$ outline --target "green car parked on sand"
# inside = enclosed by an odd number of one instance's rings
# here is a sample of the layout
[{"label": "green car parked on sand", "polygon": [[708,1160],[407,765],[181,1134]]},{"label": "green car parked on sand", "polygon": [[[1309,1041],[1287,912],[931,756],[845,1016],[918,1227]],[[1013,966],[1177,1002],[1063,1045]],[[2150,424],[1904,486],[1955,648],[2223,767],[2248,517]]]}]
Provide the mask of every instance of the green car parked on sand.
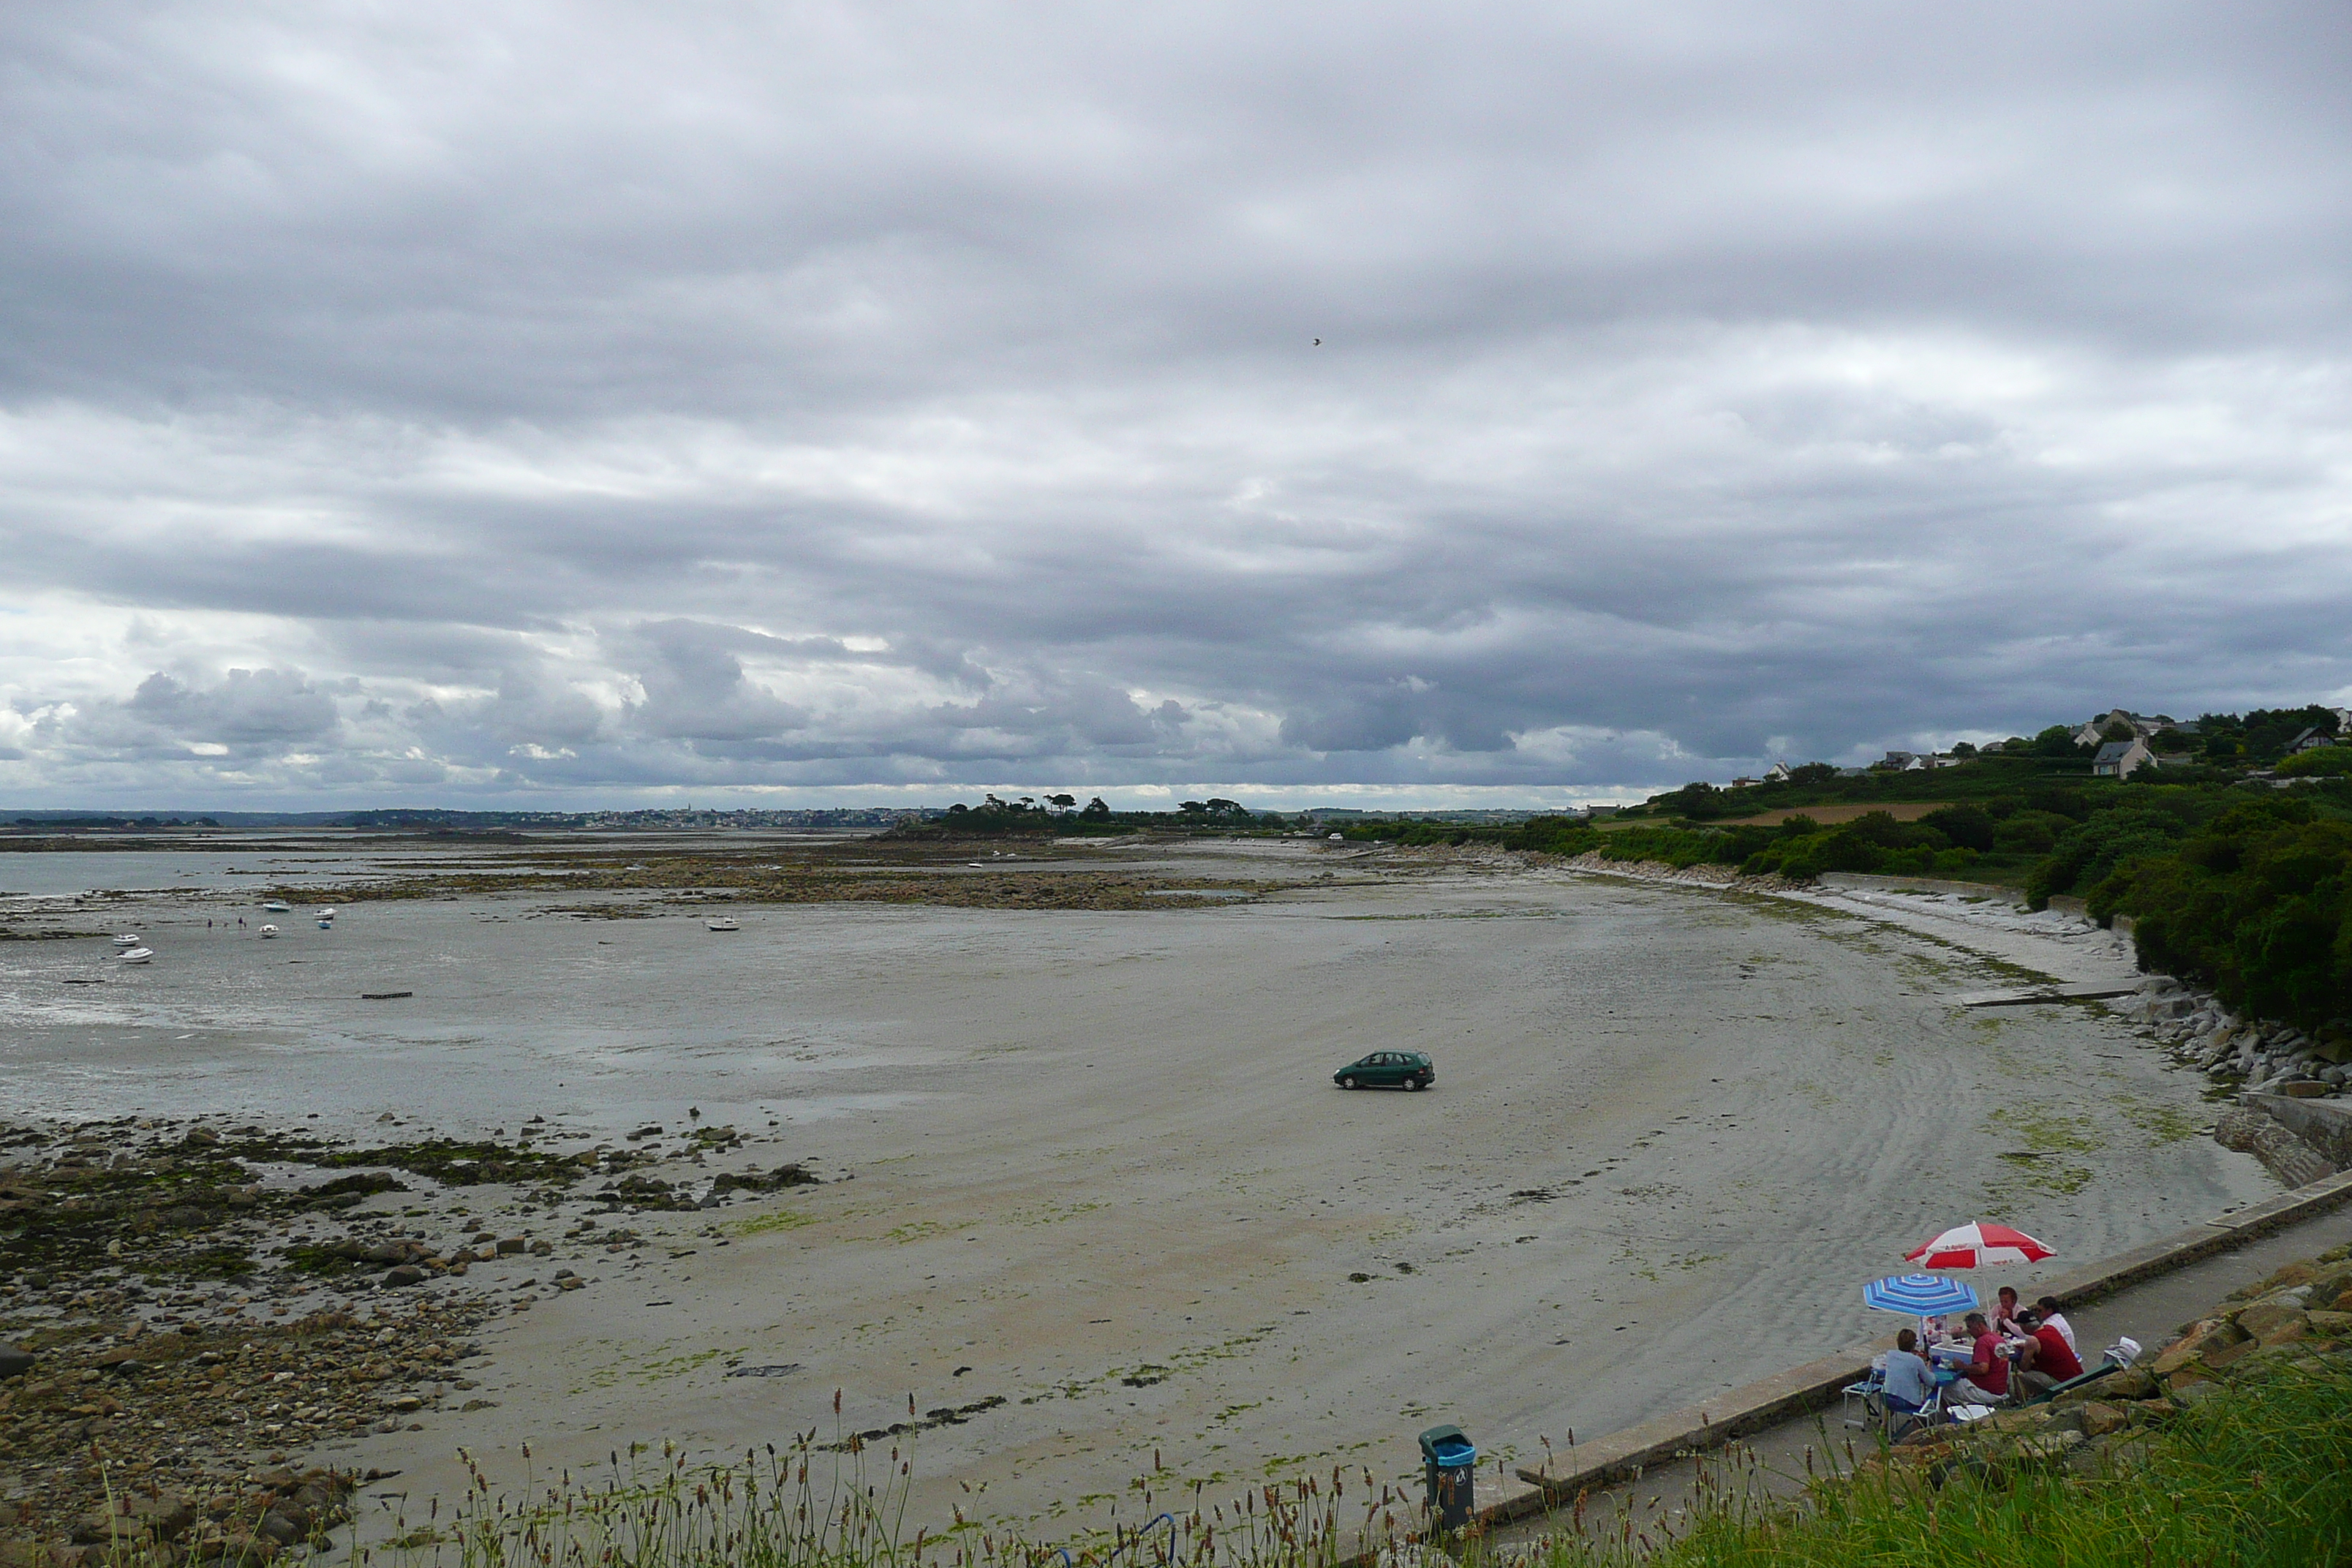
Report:
[{"label": "green car parked on sand", "polygon": [[1344,1089],[1372,1087],[1401,1087],[1414,1091],[1433,1085],[1435,1072],[1429,1058],[1417,1052],[1390,1050],[1373,1052],[1333,1073],[1334,1082]]}]

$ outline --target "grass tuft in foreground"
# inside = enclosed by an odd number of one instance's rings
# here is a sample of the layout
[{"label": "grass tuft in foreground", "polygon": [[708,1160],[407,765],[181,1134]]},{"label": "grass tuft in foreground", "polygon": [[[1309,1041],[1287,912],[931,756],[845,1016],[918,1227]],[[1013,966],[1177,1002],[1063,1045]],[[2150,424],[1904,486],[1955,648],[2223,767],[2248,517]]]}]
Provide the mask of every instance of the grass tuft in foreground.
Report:
[{"label": "grass tuft in foreground", "polygon": [[1547,1545],[1548,1568],[1594,1568],[1639,1561],[1662,1568],[1895,1568],[1974,1562],[2015,1568],[2147,1568],[2147,1564],[2296,1568],[2352,1563],[2352,1360],[2340,1353],[2275,1365],[2110,1448],[2078,1450],[2069,1460],[1996,1437],[1958,1448],[1924,1466],[1869,1458],[1852,1472],[1814,1482],[1799,1504],[1759,1507],[1732,1484],[1675,1539],[1644,1538],[1632,1519]]},{"label": "grass tuft in foreground", "polygon": [[482,1476],[453,1519],[427,1521],[358,1556],[388,1568],[1452,1568],[1449,1556],[1469,1568],[1898,1568],[1978,1562],[2011,1568],[2146,1568],[2149,1563],[2291,1568],[2352,1563],[2352,1353],[2337,1352],[2264,1363],[2199,1401],[2100,1444],[2053,1447],[1996,1434],[1918,1457],[1883,1452],[1813,1481],[1795,1501],[1769,1500],[1727,1459],[1696,1516],[1670,1535],[1654,1521],[1563,1513],[1547,1537],[1506,1549],[1471,1538],[1441,1553],[1421,1542],[1418,1500],[1339,1470],[1209,1503],[1200,1487],[1159,1500],[1144,1481],[1137,1518],[1053,1547],[962,1517],[941,1533],[905,1527],[912,1455],[849,1439],[819,1445],[814,1433],[730,1467],[692,1466],[678,1453],[614,1455],[610,1474],[590,1482],[565,1476],[520,1500],[495,1499]]}]

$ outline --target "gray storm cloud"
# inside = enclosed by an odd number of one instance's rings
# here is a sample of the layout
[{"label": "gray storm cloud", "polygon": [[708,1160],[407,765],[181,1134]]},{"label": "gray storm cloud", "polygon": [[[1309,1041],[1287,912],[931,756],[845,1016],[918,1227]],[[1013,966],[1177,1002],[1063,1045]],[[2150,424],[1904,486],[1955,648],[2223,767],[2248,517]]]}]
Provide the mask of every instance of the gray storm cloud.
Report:
[{"label": "gray storm cloud", "polygon": [[612,799],[668,789],[918,798],[998,782],[1131,791],[1216,783],[1294,800],[1347,785],[1389,799],[1562,800],[1924,741],[2002,734],[2120,701],[2184,712],[2352,691],[2351,31],[2337,6],[1307,6],[872,8],[92,4],[0,17],[0,795],[19,803]]}]

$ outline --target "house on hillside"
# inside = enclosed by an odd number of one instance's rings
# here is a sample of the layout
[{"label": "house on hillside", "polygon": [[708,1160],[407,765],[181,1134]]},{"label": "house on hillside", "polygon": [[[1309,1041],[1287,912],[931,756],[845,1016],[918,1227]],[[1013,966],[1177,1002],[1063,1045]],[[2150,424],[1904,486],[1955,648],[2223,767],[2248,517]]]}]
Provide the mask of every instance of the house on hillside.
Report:
[{"label": "house on hillside", "polygon": [[1766,772],[1763,779],[1768,783],[1785,783],[1790,778],[1792,771],[1785,760],[1780,760]]},{"label": "house on hillside", "polygon": [[2128,742],[2108,742],[2102,744],[2093,759],[2092,771],[2095,777],[2126,778],[2140,767],[2155,767],[2159,765],[2145,737],[2136,737]]},{"label": "house on hillside", "polygon": [[2075,731],[2073,736],[2075,745],[2087,745],[2100,742],[2108,730],[2118,725],[2127,727],[2137,738],[2145,739],[2166,728],[2177,728],[2176,721],[2167,715],[2142,715],[2117,708],[2103,715],[2095,716]]},{"label": "house on hillside", "polygon": [[2289,754],[2315,750],[2336,744],[2340,735],[2326,734],[2314,727],[2304,730],[2285,749]]}]

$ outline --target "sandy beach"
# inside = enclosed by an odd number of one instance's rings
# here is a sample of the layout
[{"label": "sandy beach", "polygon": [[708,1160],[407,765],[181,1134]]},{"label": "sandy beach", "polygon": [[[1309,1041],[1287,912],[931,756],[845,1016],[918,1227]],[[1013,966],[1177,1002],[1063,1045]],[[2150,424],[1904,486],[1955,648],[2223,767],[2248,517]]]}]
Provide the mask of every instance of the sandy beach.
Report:
[{"label": "sandy beach", "polygon": [[[1856,1340],[1870,1325],[1857,1287],[1943,1225],[1999,1215],[2058,1244],[2053,1271],[2276,1190],[2253,1160],[2213,1144],[2203,1088],[2095,1005],[1966,1011],[1953,998],[2032,974],[2086,981],[2129,974],[2128,953],[2082,923],[1948,900],[1844,893],[1769,899],[1461,858],[1283,842],[1154,849],[1190,873],[1287,884],[1228,908],[1104,912],[813,904],[740,908],[741,931],[715,937],[692,920],[538,920],[524,898],[354,908],[328,946],[187,958],[184,981],[60,1002],[47,965],[89,960],[22,944],[6,955],[4,1087],[43,1114],[269,1115],[342,1133],[513,1129],[532,1114],[585,1144],[647,1125],[733,1122],[754,1141],[671,1174],[799,1159],[828,1180],[720,1208],[630,1217],[644,1244],[616,1252],[567,1237],[554,1255],[477,1268],[468,1287],[506,1289],[568,1265],[588,1281],[483,1329],[482,1409],[369,1437],[337,1461],[399,1470],[410,1513],[462,1486],[461,1444],[500,1482],[589,1467],[628,1442],[673,1440],[717,1458],[830,1423],[836,1388],[850,1431],[955,1411],[918,1436],[916,1513],[944,1521],[951,1504],[1039,1530],[1094,1522],[1134,1477],[1226,1486],[1339,1459],[1387,1479],[1418,1472],[1413,1434],[1441,1419],[1463,1425],[1490,1458],[1518,1463]],[[1439,1076],[1431,1093],[1339,1091],[1332,1069],[1382,1046],[1430,1053]],[[345,999],[407,975],[418,994],[396,1012]]]}]

